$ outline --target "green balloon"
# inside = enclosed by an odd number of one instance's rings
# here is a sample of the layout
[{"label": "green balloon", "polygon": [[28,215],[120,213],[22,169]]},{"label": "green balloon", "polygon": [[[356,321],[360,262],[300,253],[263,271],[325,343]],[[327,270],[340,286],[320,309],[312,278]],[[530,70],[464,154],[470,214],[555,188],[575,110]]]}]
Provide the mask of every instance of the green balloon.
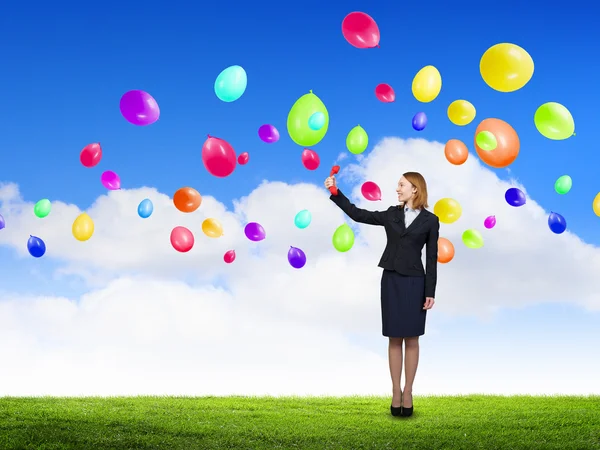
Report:
[{"label": "green balloon", "polygon": [[488,131],[483,131],[478,133],[476,137],[476,142],[479,147],[480,148],[485,151],[490,151],[494,150],[497,146],[497,140],[494,134]]},{"label": "green balloon", "polygon": [[312,217],[310,211],[306,210],[302,210],[296,214],[294,221],[296,226],[297,227],[301,229],[307,228],[311,222]]},{"label": "green balloon", "polygon": [[564,140],[574,135],[575,126],[573,118],[569,110],[561,104],[554,102],[549,102],[542,105],[535,111],[534,122],[537,129],[542,135],[549,139],[556,140]]},{"label": "green balloon", "polygon": [[353,247],[355,237],[353,232],[349,225],[343,224],[337,228],[333,235],[332,241],[334,248],[340,252],[346,252]]},{"label": "green balloon", "polygon": [[[314,146],[322,140],[327,132],[329,123],[329,115],[327,109],[321,100],[311,90],[310,93],[304,95],[297,100],[292,107],[288,115],[287,124],[288,133],[293,141],[297,144],[306,147]],[[311,129],[309,125],[309,120],[311,116],[320,111],[325,117],[323,126],[318,130]]]},{"label": "green balloon", "polygon": [[51,210],[51,202],[47,199],[42,199],[37,202],[34,207],[34,211],[35,215],[39,218],[44,218],[49,215],[49,214]]},{"label": "green balloon", "polygon": [[359,125],[357,125],[347,134],[346,144],[349,151],[354,154],[359,154],[363,153],[366,149],[368,145],[368,136],[365,130]]},{"label": "green balloon", "polygon": [[474,249],[481,248],[484,244],[483,237],[479,231],[472,229],[467,229],[462,235],[462,240],[466,247]]},{"label": "green balloon", "polygon": [[569,192],[572,187],[572,180],[570,176],[568,175],[563,175],[556,180],[555,185],[555,191],[559,194],[565,194]]}]

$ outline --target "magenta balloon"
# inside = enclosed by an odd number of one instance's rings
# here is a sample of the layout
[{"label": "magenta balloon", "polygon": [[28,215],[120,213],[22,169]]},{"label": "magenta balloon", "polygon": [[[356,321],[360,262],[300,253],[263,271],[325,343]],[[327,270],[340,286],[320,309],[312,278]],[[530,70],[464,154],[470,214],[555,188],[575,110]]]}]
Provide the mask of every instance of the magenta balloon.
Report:
[{"label": "magenta balloon", "polygon": [[381,191],[379,187],[376,183],[370,181],[366,181],[361,187],[361,192],[364,197],[368,200],[372,201],[376,201],[381,200]]},{"label": "magenta balloon", "polygon": [[119,190],[121,187],[120,178],[115,172],[111,171],[104,171],[101,176],[101,181],[104,187],[110,190]]},{"label": "magenta balloon", "polygon": [[495,216],[489,216],[485,219],[484,224],[485,228],[489,229],[493,228],[496,224],[496,220]]},{"label": "magenta balloon", "polygon": [[247,224],[244,231],[247,238],[252,241],[260,241],[265,239],[266,235],[264,228],[259,224],[255,222],[252,222]]},{"label": "magenta balloon", "polygon": [[306,255],[300,248],[290,247],[288,254],[288,261],[293,268],[299,269],[303,267],[306,263]]},{"label": "magenta balloon", "polygon": [[258,135],[263,142],[269,143],[273,143],[278,141],[280,137],[278,130],[274,126],[269,124],[265,124],[260,127],[258,131]]},{"label": "magenta balloon", "polygon": [[121,97],[120,104],[121,113],[126,120],[131,123],[138,126],[144,126],[149,125],[157,121],[160,115],[160,110],[156,101],[151,95],[144,91],[138,90],[130,90]]}]

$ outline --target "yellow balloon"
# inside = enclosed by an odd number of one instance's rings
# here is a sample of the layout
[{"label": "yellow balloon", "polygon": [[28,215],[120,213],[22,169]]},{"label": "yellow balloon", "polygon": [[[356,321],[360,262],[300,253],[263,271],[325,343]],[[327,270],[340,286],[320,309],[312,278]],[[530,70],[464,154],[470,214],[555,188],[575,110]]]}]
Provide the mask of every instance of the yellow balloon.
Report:
[{"label": "yellow balloon", "polygon": [[511,92],[519,90],[527,84],[533,76],[534,70],[534,63],[532,57],[522,47],[509,43],[500,43],[489,48],[483,55],[480,61],[480,72],[483,79],[488,86],[495,90],[502,92]]},{"label": "yellow balloon", "polygon": [[600,217],[600,191],[596,196],[593,201],[593,210],[596,215]]},{"label": "yellow balloon", "polygon": [[217,238],[223,235],[223,230],[222,226],[218,220],[213,218],[208,218],[203,221],[202,226],[202,230],[206,236],[213,238]]},{"label": "yellow balloon", "polygon": [[412,92],[415,98],[419,101],[425,103],[433,101],[439,94],[441,90],[442,84],[441,74],[436,67],[430,65],[422,68],[415,76],[412,83]]},{"label": "yellow balloon", "polygon": [[455,200],[451,198],[443,198],[438,201],[434,206],[434,214],[438,216],[441,223],[450,224],[455,222],[461,217],[462,213],[462,209],[460,204]]},{"label": "yellow balloon", "polygon": [[450,121],[454,124],[459,126],[463,126],[467,125],[473,121],[476,115],[476,110],[473,104],[468,101],[464,100],[456,100],[449,105],[447,112],[448,117]]},{"label": "yellow balloon", "polygon": [[[327,133],[329,122],[329,115],[327,109],[319,97],[313,94],[311,89],[309,93],[304,95],[297,100],[292,107],[289,112],[287,120],[287,130],[291,138],[295,143],[304,147],[310,147],[315,145],[321,141]],[[322,127],[317,130],[313,130],[309,125],[309,121],[312,115],[320,111],[324,116],[324,123]]]},{"label": "yellow balloon", "polygon": [[82,213],[77,217],[73,223],[72,228],[72,233],[75,238],[79,241],[85,241],[89,240],[92,236],[94,232],[94,223],[90,216],[86,213]]},{"label": "yellow balloon", "polygon": [[364,152],[368,146],[368,135],[364,129],[359,124],[348,133],[346,141],[346,145],[349,151],[354,154],[360,154]]}]

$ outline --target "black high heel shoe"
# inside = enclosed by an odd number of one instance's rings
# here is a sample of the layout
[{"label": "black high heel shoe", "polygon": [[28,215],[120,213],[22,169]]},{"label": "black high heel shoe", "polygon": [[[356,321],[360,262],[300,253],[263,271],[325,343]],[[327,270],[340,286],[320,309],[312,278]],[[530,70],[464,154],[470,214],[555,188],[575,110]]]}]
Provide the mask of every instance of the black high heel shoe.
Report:
[{"label": "black high heel shoe", "polygon": [[[402,407],[401,416],[406,417],[408,417],[412,415],[414,410],[414,402],[412,407]],[[412,398],[412,394],[411,392],[411,396]]]},{"label": "black high heel shoe", "polygon": [[[396,417],[402,415],[402,406],[398,407],[390,406],[390,409],[391,415]],[[402,404],[402,396],[403,394],[401,392],[401,406]]]}]

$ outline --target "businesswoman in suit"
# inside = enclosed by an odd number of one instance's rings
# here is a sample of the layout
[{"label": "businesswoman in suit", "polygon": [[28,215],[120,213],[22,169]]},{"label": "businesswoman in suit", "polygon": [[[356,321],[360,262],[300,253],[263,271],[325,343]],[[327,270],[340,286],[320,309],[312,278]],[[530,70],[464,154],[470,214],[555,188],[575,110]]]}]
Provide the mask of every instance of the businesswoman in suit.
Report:
[{"label": "businesswoman in suit", "polygon": [[[406,172],[399,180],[396,191],[398,195],[399,206],[392,206],[384,211],[370,211],[358,208],[338,189],[337,193],[329,198],[353,220],[360,223],[383,226],[387,236],[387,243],[379,264],[383,270],[381,285],[382,334],[389,338],[388,353],[393,395],[390,409],[392,416],[410,416],[413,412],[412,388],[417,370],[419,355],[419,336],[424,335],[427,311],[433,307],[437,280],[437,263],[439,228],[439,220],[437,216],[426,210],[428,198],[426,182],[421,174],[416,172]],[[405,345],[405,381],[404,392],[401,388],[403,341]],[[337,185],[334,177],[328,177],[325,181],[325,188]],[[426,269],[422,263],[422,250],[426,245]]]}]

